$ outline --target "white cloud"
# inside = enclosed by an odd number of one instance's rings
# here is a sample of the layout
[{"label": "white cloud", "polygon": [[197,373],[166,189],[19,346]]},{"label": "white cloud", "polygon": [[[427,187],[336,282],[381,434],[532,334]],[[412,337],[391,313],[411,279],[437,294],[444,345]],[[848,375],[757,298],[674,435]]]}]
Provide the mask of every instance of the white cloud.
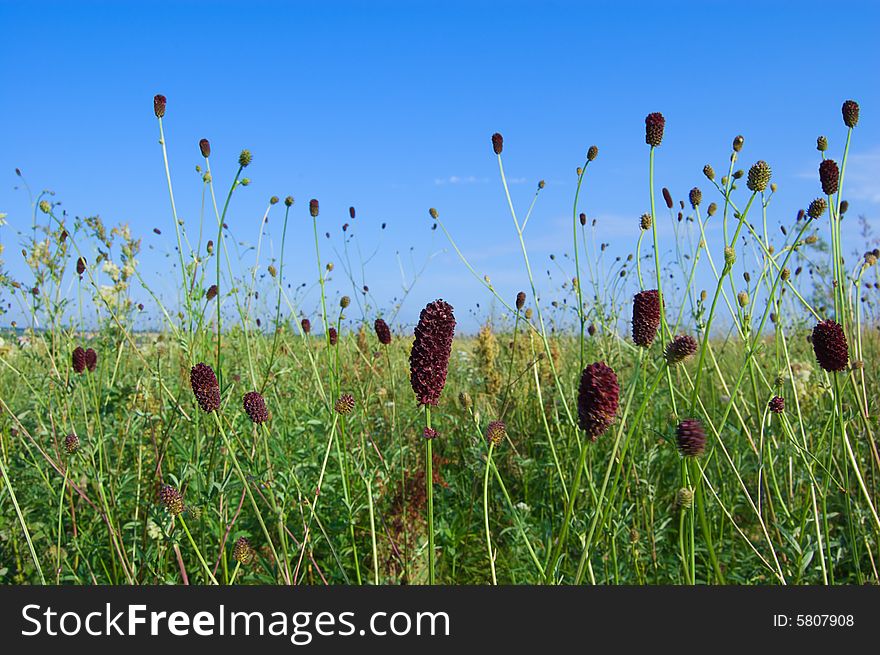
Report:
[{"label": "white cloud", "polygon": [[488,182],[488,179],[484,177],[482,178],[471,175],[472,176],[463,176],[454,175],[444,178],[435,178],[434,183],[437,186],[452,185],[463,185],[484,184]]},{"label": "white cloud", "polygon": [[855,154],[851,154],[845,173],[844,184],[844,196],[853,200],[861,200],[880,205],[880,146],[867,152]]}]

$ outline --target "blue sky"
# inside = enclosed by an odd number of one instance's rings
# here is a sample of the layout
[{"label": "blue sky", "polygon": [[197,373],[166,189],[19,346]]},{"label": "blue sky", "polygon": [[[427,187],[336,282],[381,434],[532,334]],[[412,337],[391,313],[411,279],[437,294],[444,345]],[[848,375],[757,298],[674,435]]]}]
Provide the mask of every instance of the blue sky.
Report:
[{"label": "blue sky", "polygon": [[[528,284],[488,137],[496,130],[505,134],[505,167],[516,206],[524,212],[540,179],[547,181],[525,235],[546,298],[572,272],[562,253],[570,250],[571,212],[576,169],[591,143],[601,150],[582,191],[581,209],[598,221],[600,238],[611,243],[609,254],[624,256],[635,248],[639,215],[648,209],[644,115],[661,110],[668,120],[664,142],[657,152],[656,184],[682,200],[695,184],[703,189],[706,203],[715,199],[700,171],[706,162],[725,168],[732,137],[744,133],[743,168],[760,158],[771,162],[779,189],[770,214],[771,232],[819,193],[815,137],[826,133],[836,159],[844,146],[840,102],[853,97],[862,105],[846,178],[850,215],[876,219],[880,201],[880,91],[877,84],[880,3],[748,2],[437,2],[217,2],[0,2],[0,104],[3,116],[0,156],[0,211],[9,214],[0,232],[8,270],[26,280],[16,232],[30,227],[30,208],[14,171],[20,168],[32,189],[52,189],[71,215],[100,215],[109,224],[126,222],[144,238],[141,266],[147,279],[170,302],[177,290],[173,229],[151,97],[158,92],[169,97],[165,126],[178,209],[194,239],[201,200],[198,139],[210,138],[215,182],[223,190],[235,172],[239,150],[251,149],[250,186],[236,191],[227,223],[238,241],[254,245],[269,196],[296,197],[288,235],[285,278],[294,285],[315,280],[307,199],[320,198],[323,254],[338,265],[331,293],[352,293],[341,272],[342,226],[350,204],[358,208],[353,230],[364,255],[378,251],[365,270],[373,299],[383,309],[400,293],[399,251],[408,276],[429,260],[399,317],[411,322],[425,302],[440,296],[452,302],[468,330],[491,309],[491,297],[469,274],[426,215],[435,206],[460,247],[507,298]],[[282,205],[272,210],[262,255],[280,252]],[[862,248],[855,220],[849,220],[847,252]],[[665,251],[673,248],[669,218],[661,213]],[[311,292],[302,306],[312,312],[317,297]],[[243,252],[242,267],[252,265],[254,251]]]}]

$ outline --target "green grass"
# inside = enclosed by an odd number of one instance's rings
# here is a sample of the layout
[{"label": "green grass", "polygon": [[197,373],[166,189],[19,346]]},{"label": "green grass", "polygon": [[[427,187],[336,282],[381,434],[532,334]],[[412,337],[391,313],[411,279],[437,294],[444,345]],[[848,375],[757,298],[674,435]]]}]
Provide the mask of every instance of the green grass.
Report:
[{"label": "green grass", "polygon": [[[251,158],[245,158],[228,189],[216,191],[204,160],[204,213],[197,227],[174,224],[182,271],[176,306],[164,306],[136,267],[140,242],[123,226],[109,230],[98,219],[74,220],[58,213],[50,195],[33,197],[33,233],[23,246],[33,279],[15,280],[3,271],[0,283],[30,322],[2,335],[0,358],[0,579],[3,583],[220,584],[422,584],[430,582],[457,584],[877,584],[880,553],[878,422],[877,268],[869,255],[833,267],[830,252],[840,253],[840,194],[828,198],[824,217],[789,221],[784,232],[768,232],[775,189],[739,190],[738,151],[731,152],[728,175],[704,182],[703,201],[686,210],[657,211],[654,172],[662,168],[662,149],[651,148],[646,202],[655,208],[649,231],[633,216],[632,256],[618,261],[606,256],[593,225],[580,223],[580,203],[588,202],[591,158],[579,169],[572,218],[572,257],[554,261],[566,282],[538,297],[526,231],[543,185],[523,215],[505,194],[523,259],[524,308],[517,309],[461,253],[438,211],[431,212],[463,266],[505,312],[474,336],[456,336],[442,399],[427,418],[439,434],[426,468],[425,411],[416,404],[408,379],[412,328],[393,321],[397,307],[384,312],[396,333],[390,346],[379,345],[371,326],[379,311],[362,299],[340,303],[341,291],[358,285],[346,238],[345,263],[334,273],[317,248],[323,218],[315,216],[316,280],[322,308],[308,336],[300,328],[299,298],[284,285],[284,259],[262,262],[260,243],[247,270],[234,271],[231,234],[222,225]],[[613,367],[620,384],[620,407],[610,428],[592,443],[578,427],[577,386],[583,366],[600,360]],[[845,327],[851,365],[836,374],[820,370],[807,337],[816,321],[832,316]],[[649,348],[636,348],[629,335],[632,293],[662,284],[665,310],[657,338]],[[190,389],[189,371],[199,361],[216,368],[223,401],[217,413],[201,412]],[[703,456],[683,459],[675,444],[675,428],[683,418],[699,418],[709,439]],[[663,346],[681,332],[699,339],[697,355],[679,366],[666,366]],[[151,296],[147,310],[165,318],[162,332],[136,332],[134,284]],[[255,389],[264,395],[271,417],[262,427],[252,423],[242,409],[242,395]],[[96,371],[75,374],[70,354],[78,344],[100,353]],[[163,483],[182,490],[186,510],[175,517],[157,499]],[[485,430],[493,420],[504,420],[507,437],[489,452]],[[232,547],[243,536],[257,550],[252,562],[238,565]],[[705,222],[724,222],[724,242],[706,243]],[[81,279],[73,272],[76,259],[100,251],[104,261],[89,262]],[[655,230],[659,221],[670,221],[677,239],[664,245]],[[341,416],[333,405],[346,392],[356,399],[353,413]],[[273,198],[265,213],[283,211],[285,239],[292,207]],[[63,439],[74,431],[81,441],[79,452],[67,454]],[[785,398],[785,412],[773,415],[767,405],[777,395]],[[270,318],[257,326],[257,291]],[[340,340],[332,346],[323,327],[338,328]],[[429,530],[428,490],[433,491],[433,530]],[[217,321],[220,304],[237,318]],[[217,299],[204,298],[211,284],[219,285]],[[705,292],[694,285],[707,276],[713,283]]]}]

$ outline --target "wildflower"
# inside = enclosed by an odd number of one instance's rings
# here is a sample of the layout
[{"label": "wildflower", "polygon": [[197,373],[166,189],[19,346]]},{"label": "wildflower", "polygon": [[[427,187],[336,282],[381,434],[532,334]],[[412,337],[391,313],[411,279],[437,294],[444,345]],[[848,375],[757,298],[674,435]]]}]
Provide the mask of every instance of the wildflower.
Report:
[{"label": "wildflower", "polygon": [[770,411],[777,414],[780,414],[784,411],[785,403],[783,398],[779,396],[775,396],[769,401],[768,406]]},{"label": "wildflower", "polygon": [[594,441],[605,432],[613,421],[617,412],[619,403],[619,386],[617,377],[614,371],[603,362],[596,362],[587,366],[582,372],[579,384],[577,403],[579,427],[584,430],[589,438]]},{"label": "wildflower", "polygon": [[825,198],[820,197],[813,200],[808,207],[807,214],[811,219],[818,219],[823,215],[827,207],[827,202]]},{"label": "wildflower", "polygon": [[839,169],[837,164],[834,160],[826,159],[821,162],[819,168],[819,175],[822,188],[826,196],[834,195],[838,190],[839,186]]},{"label": "wildflower", "polygon": [[301,326],[303,333],[307,335],[309,334],[311,330],[311,326],[310,321],[308,318],[303,318],[301,321]]},{"label": "wildflower", "polygon": [[160,501],[173,516],[179,516],[184,510],[184,504],[182,496],[179,490],[171,485],[166,484],[161,487],[159,494]]},{"label": "wildflower", "polygon": [[317,199],[311,199],[309,202],[309,208],[310,214],[313,218],[317,218],[319,214],[319,203]]},{"label": "wildflower", "polygon": [[252,422],[256,424],[261,424],[269,420],[269,415],[264,398],[258,391],[251,391],[243,395],[243,407],[246,413]]},{"label": "wildflower", "polygon": [[500,420],[489,422],[487,429],[486,436],[487,442],[495,446],[499,446],[506,436],[506,426],[504,422]]},{"label": "wildflower", "polygon": [[585,226],[587,222],[587,218],[586,214],[582,212],[579,216],[579,221],[581,225],[581,226]]},{"label": "wildflower", "polygon": [[335,411],[342,416],[346,416],[352,413],[355,407],[355,398],[350,394],[345,393],[341,395],[337,400],[334,406]]},{"label": "wildflower", "polygon": [[733,150],[738,153],[742,150],[744,143],[744,137],[741,135],[739,135],[734,138],[732,145]]},{"label": "wildflower", "polygon": [[599,151],[597,145],[591,145],[587,152],[587,161],[594,161],[597,157]]},{"label": "wildflower", "polygon": [[88,348],[85,352],[85,363],[87,368],[89,372],[94,372],[96,369],[98,357],[96,352],[93,348]]},{"label": "wildflower", "polygon": [[70,433],[65,437],[64,442],[64,446],[67,453],[71,455],[75,454],[78,450],[80,446],[80,441],[78,436],[74,433]]},{"label": "wildflower", "polygon": [[437,405],[445,384],[455,327],[455,320],[452,306],[440,299],[430,303],[421,311],[419,321],[415,329],[415,337],[410,356],[410,380],[419,405]]},{"label": "wildflower", "polygon": [[377,338],[382,345],[388,345],[392,342],[392,337],[390,329],[387,323],[381,318],[377,318],[374,323],[374,327]]},{"label": "wildflower", "polygon": [[525,292],[521,291],[517,293],[515,304],[517,310],[521,310],[525,304],[526,296]]},{"label": "wildflower", "polygon": [[432,440],[440,436],[436,429],[426,427],[423,431],[423,438],[427,440]]},{"label": "wildflower", "polygon": [[256,556],[256,552],[248,539],[244,537],[240,537],[235,543],[233,549],[233,559],[240,564],[246,565],[252,562]]},{"label": "wildflower", "polygon": [[853,100],[846,100],[842,106],[842,114],[845,125],[849,128],[853,128],[857,125],[859,118],[859,104]]},{"label": "wildflower", "polygon": [[[239,163],[240,167],[244,168],[248,166],[252,161],[252,153],[246,149],[241,151],[239,158]],[[241,182],[244,183],[245,179]]]},{"label": "wildflower", "polygon": [[85,271],[86,265],[86,260],[82,257],[78,257],[76,264],[76,270],[77,274],[81,277]]},{"label": "wildflower", "polygon": [[678,511],[689,509],[693,506],[694,495],[691,489],[684,487],[679,489],[676,495],[675,507]]},{"label": "wildflower", "polygon": [[350,205],[349,209],[349,213],[351,220],[355,219],[356,215],[355,207]]},{"label": "wildflower", "polygon": [[350,304],[350,297],[346,296],[342,296],[340,300],[340,308],[342,309],[346,309]]},{"label": "wildflower", "polygon": [[702,193],[700,189],[695,186],[689,193],[689,200],[691,205],[694,210],[701,204],[702,198]]},{"label": "wildflower", "polygon": [[289,195],[285,197],[284,203],[286,207],[290,208],[294,203],[294,198]]},{"label": "wildflower", "polygon": [[154,95],[154,112],[157,118],[163,118],[165,114],[167,101],[165,96],[160,94]]},{"label": "wildflower", "polygon": [[649,213],[644,213],[640,218],[640,229],[644,231],[650,230],[652,226],[652,215]]},{"label": "wildflower", "polygon": [[647,348],[653,343],[661,320],[661,310],[659,294],[657,290],[648,290],[640,292],[634,296],[632,325],[633,333],[633,339],[636,345]]},{"label": "wildflower", "polygon": [[663,138],[665,126],[665,119],[661,113],[654,112],[647,115],[645,119],[646,133],[646,143],[652,147],[656,147],[660,145]]},{"label": "wildflower", "polygon": [[80,374],[84,372],[86,368],[86,358],[85,351],[82,347],[78,346],[72,351],[72,365],[75,373]]},{"label": "wildflower", "polygon": [[328,336],[329,342],[331,346],[335,346],[338,342],[338,333],[335,327],[328,327]]},{"label": "wildflower", "polygon": [[698,419],[685,419],[679,423],[676,434],[677,446],[682,455],[686,457],[696,457],[700,455],[704,452],[706,443],[706,436],[702,425]]},{"label": "wildflower", "polygon": [[713,168],[710,164],[706,164],[703,168],[703,174],[712,182],[715,178],[715,173]]},{"label": "wildflower", "polygon": [[698,345],[697,341],[691,336],[687,335],[678,335],[667,346],[664,353],[667,363],[671,366],[677,365],[692,356],[697,351]]},{"label": "wildflower", "polygon": [[190,379],[193,393],[201,409],[205,412],[210,412],[219,410],[221,402],[219,383],[213,369],[208,365],[204,363],[199,363],[192,367]]},{"label": "wildflower", "polygon": [[817,139],[817,150],[821,152],[825,152],[828,147],[828,142],[826,136],[818,136]]},{"label": "wildflower", "polygon": [[501,155],[503,148],[503,136],[497,132],[492,135],[491,139],[493,150],[496,155]]},{"label": "wildflower", "polygon": [[749,170],[747,184],[748,189],[754,192],[763,192],[767,189],[772,173],[771,167],[764,160],[758,160]]},{"label": "wildflower", "polygon": [[205,295],[208,302],[212,300],[218,295],[218,288],[216,284],[212,284],[207,290]]},{"label": "wildflower", "polygon": [[211,149],[210,142],[205,137],[199,141],[199,147],[201,154],[205,159],[209,158],[211,153]]},{"label": "wildflower", "polygon": [[667,208],[672,209],[674,203],[670,191],[666,187],[662,187],[662,194],[664,198]]},{"label": "wildflower", "polygon": [[845,369],[848,363],[848,347],[847,340],[842,327],[832,319],[828,319],[817,324],[812,331],[812,343],[815,356],[821,368],[828,372],[841,371]]},{"label": "wildflower", "polygon": [[471,395],[467,391],[463,391],[459,393],[458,399],[460,404],[465,411],[469,411],[473,406],[473,401]]},{"label": "wildflower", "polygon": [[433,208],[429,208],[429,215],[430,215],[432,219],[437,220],[439,216],[439,213],[437,209],[432,207]]}]

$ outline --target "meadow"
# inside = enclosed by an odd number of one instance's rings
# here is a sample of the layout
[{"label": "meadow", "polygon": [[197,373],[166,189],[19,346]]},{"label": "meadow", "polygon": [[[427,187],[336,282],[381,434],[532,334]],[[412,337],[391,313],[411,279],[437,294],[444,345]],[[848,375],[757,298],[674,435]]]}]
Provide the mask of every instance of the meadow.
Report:
[{"label": "meadow", "polygon": [[[846,164],[851,142],[858,136],[859,106],[843,102],[841,123],[816,140],[816,194],[795,217],[774,216],[772,157],[752,156],[742,135],[705,167],[685,199],[676,199],[659,182],[665,119],[657,112],[645,118],[645,215],[632,217],[631,254],[612,259],[579,199],[602,155],[591,146],[577,168],[568,252],[553,263],[566,279],[550,285],[529,255],[527,228],[545,183],[539,182],[530,206],[516,207],[509,194],[500,133],[486,140],[486,155],[497,158],[499,193],[521,252],[522,292],[504,298],[459,248],[439,209],[425,207],[425,229],[440,229],[462,267],[500,311],[474,335],[456,331],[456,302],[440,289],[418,289],[422,314],[417,326],[398,319],[399,304],[377,305],[350,266],[333,265],[321,243],[330,230],[354,240],[356,209],[342,220],[322,216],[318,199],[269,198],[262,222],[283,220],[282,247],[277,259],[256,246],[253,258],[238,269],[231,227],[237,190],[249,183],[250,151],[241,151],[234,180],[213,180],[210,142],[198,141],[206,216],[190,227],[178,218],[165,142],[166,98],[158,95],[153,107],[168,184],[170,217],[160,231],[174,244],[180,290],[174,305],[163,302],[137,267],[141,241],[128,226],[69,216],[48,193],[33,196],[30,234],[20,246],[30,277],[16,280],[0,263],[3,303],[28,318],[2,330],[0,362],[0,583],[13,584],[877,584],[880,543],[877,378],[880,283],[877,249],[844,253],[841,224],[859,220],[845,199]],[[316,313],[307,316],[285,277],[284,241],[292,238],[314,240]],[[160,317],[161,329],[136,329],[143,311]],[[659,222],[672,225],[676,242],[661,242]],[[705,226],[722,225],[711,240]]]}]

